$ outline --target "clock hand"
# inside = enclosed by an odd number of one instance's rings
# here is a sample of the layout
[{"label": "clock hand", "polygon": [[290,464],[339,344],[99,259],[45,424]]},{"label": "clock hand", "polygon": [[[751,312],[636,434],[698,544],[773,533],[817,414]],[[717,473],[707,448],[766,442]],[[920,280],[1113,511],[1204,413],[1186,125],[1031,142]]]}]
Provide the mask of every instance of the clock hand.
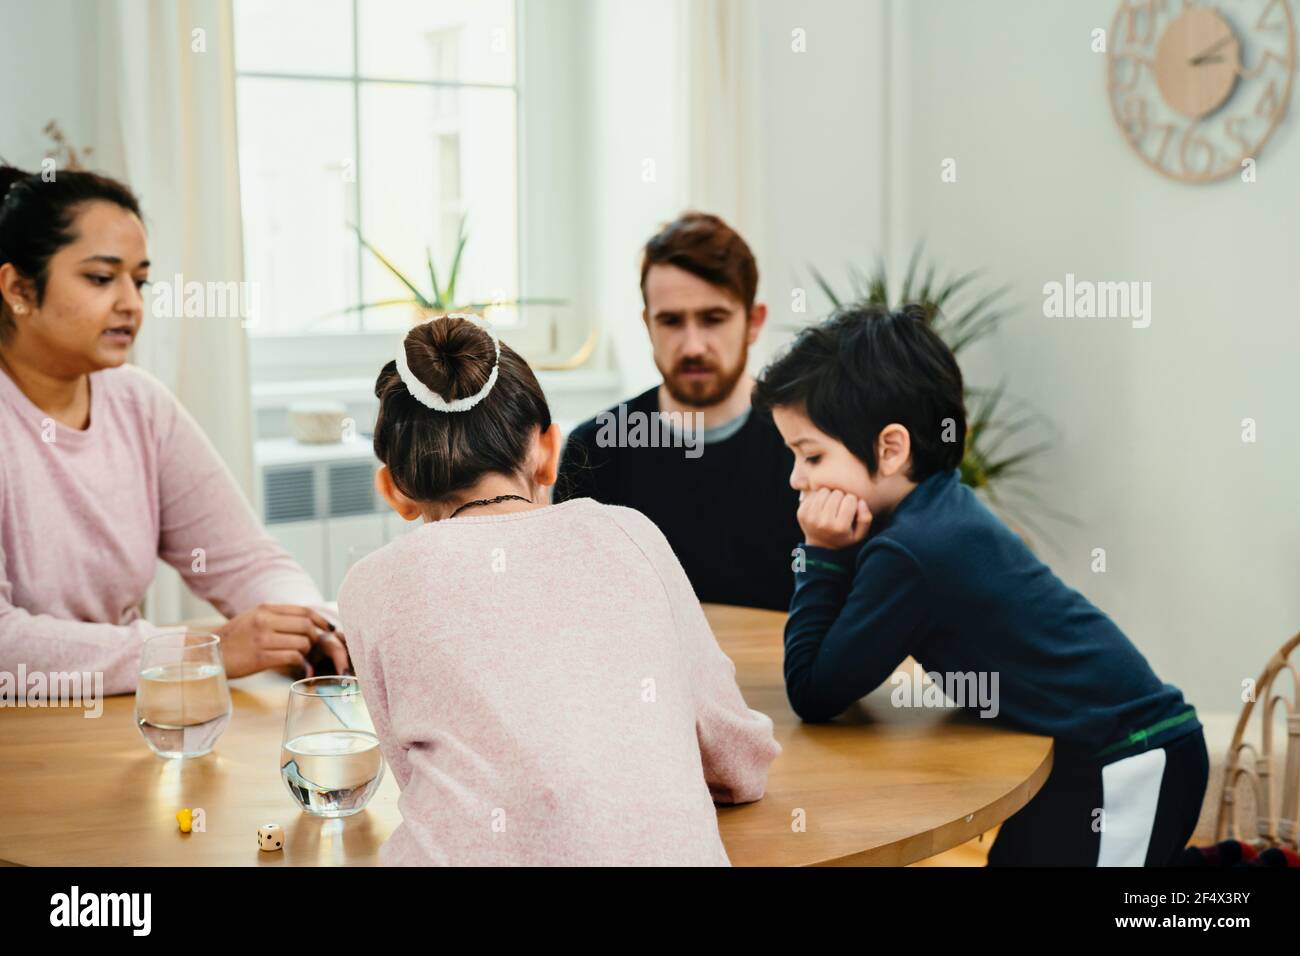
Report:
[{"label": "clock hand", "polygon": [[1199,65],[1210,60],[1210,56],[1220,48],[1233,39],[1233,33],[1228,33],[1216,43],[1204,51],[1199,55],[1190,60],[1191,65]]}]

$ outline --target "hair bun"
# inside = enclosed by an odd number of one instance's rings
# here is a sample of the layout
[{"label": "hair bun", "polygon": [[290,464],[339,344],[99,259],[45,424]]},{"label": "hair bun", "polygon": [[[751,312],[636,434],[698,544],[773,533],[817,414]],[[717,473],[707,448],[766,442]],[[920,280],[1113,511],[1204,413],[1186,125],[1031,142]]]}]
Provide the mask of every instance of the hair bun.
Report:
[{"label": "hair bun", "polygon": [[407,334],[404,345],[410,371],[426,386],[448,402],[474,395],[486,385],[497,359],[494,341],[484,330],[470,320],[457,316],[447,316],[421,324]]}]

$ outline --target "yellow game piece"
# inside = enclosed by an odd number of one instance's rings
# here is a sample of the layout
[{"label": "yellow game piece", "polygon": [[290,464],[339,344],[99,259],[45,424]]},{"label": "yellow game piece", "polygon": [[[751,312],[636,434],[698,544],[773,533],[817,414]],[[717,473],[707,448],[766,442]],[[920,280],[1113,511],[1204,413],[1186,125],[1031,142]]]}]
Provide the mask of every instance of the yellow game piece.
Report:
[{"label": "yellow game piece", "polygon": [[176,818],[179,824],[181,832],[187,833],[191,832],[192,814],[190,808],[183,808],[176,813]]}]

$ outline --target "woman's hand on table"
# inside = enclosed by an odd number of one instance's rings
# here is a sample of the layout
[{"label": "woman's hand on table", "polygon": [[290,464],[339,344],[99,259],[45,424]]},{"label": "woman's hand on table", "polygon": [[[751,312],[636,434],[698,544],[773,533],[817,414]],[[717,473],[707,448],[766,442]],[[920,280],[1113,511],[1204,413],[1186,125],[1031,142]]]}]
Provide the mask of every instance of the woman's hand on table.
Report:
[{"label": "woman's hand on table", "polygon": [[228,677],[236,678],[274,667],[292,667],[301,669],[310,677],[316,670],[311,662],[329,659],[338,674],[351,673],[350,663],[342,636],[324,616],[310,608],[296,605],[262,604],[232,618],[215,631],[221,638],[222,653]]}]

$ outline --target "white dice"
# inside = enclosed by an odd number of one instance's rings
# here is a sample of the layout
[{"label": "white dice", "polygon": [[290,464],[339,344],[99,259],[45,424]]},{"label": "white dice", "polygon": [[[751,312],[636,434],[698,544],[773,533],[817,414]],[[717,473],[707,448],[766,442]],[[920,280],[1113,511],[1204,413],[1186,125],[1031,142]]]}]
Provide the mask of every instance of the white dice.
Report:
[{"label": "white dice", "polygon": [[272,823],[263,825],[258,828],[258,840],[259,848],[263,851],[276,851],[282,849],[284,841],[284,830],[277,824]]}]

